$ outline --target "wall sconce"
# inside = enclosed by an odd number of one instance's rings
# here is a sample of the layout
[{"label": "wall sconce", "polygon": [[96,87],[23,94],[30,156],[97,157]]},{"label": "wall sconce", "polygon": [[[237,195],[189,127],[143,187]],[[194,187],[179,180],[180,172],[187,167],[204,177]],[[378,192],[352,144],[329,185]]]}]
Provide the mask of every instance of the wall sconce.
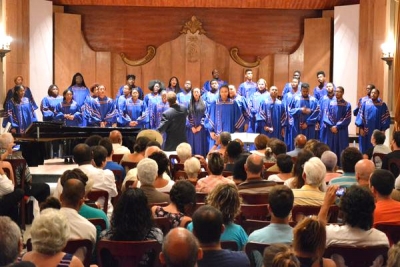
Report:
[{"label": "wall sconce", "polygon": [[384,61],[385,61],[389,68],[390,70],[394,57],[393,58],[394,54],[395,47],[394,42],[386,42],[381,45],[382,55],[381,59]]},{"label": "wall sconce", "polygon": [[0,38],[0,57],[2,62],[4,57],[8,52],[11,52],[10,45],[12,41],[12,37],[4,35],[1,35]]}]

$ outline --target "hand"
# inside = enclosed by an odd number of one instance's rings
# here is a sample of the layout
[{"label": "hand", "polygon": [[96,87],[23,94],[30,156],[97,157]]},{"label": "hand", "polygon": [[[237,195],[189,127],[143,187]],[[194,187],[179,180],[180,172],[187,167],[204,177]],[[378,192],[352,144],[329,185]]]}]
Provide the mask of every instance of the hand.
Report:
[{"label": "hand", "polygon": [[284,137],[285,137],[285,130],[283,127],[281,130],[281,136]]},{"label": "hand", "polygon": [[104,123],[106,122],[100,122],[100,127],[103,128],[104,128],[106,124]]},{"label": "hand", "polygon": [[10,131],[11,133],[16,134],[16,129],[14,128],[13,127]]},{"label": "hand", "polygon": [[200,125],[196,127],[197,132],[200,132],[202,128],[202,126]]},{"label": "hand", "polygon": [[134,127],[138,125],[138,122],[136,121],[131,121],[130,123],[129,121],[129,126]]},{"label": "hand", "polygon": [[363,128],[360,128],[359,133],[361,136],[365,136],[365,132]]},{"label": "hand", "polygon": [[210,137],[214,140],[218,139],[217,138],[217,134],[216,136],[215,132],[210,132]]},{"label": "hand", "polygon": [[305,114],[310,114],[311,113],[311,109],[304,107],[302,109],[302,113]]},{"label": "hand", "polygon": [[335,203],[336,197],[336,192],[339,187],[338,185],[332,185],[328,187],[326,193],[325,192],[324,204],[329,205],[329,206]]},{"label": "hand", "polygon": [[2,160],[4,159],[1,159],[0,162],[0,175],[4,175],[5,173],[3,169],[3,161]]},{"label": "hand", "polygon": [[308,125],[305,123],[301,123],[300,126],[301,129],[303,130],[307,129]]},{"label": "hand", "polygon": [[336,126],[332,126],[334,127],[330,127],[332,128],[330,129],[332,133],[336,134],[337,132],[338,134],[338,130]]},{"label": "hand", "polygon": [[195,127],[192,127],[191,129],[193,134],[195,134],[197,131]]}]

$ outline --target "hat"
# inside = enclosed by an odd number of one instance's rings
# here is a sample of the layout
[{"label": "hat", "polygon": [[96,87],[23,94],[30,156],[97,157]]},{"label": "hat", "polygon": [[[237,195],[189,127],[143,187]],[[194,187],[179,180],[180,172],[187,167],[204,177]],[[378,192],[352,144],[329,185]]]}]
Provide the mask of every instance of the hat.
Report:
[{"label": "hat", "polygon": [[157,131],[155,130],[148,129],[140,131],[138,135],[137,134],[137,138],[142,137],[144,137],[143,136],[148,138],[152,141],[157,141],[162,147],[163,142],[163,138],[161,134]]},{"label": "hat", "polygon": [[395,189],[400,190],[400,175],[396,178],[395,183]]}]

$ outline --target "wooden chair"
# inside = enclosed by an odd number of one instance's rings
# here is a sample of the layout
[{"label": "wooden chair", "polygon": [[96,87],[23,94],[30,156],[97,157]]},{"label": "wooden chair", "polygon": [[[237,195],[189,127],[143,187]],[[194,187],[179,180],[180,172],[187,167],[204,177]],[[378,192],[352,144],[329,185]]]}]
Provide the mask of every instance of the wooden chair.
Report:
[{"label": "wooden chair", "polygon": [[103,210],[107,215],[108,206],[108,203],[109,195],[107,191],[103,190],[92,190],[87,194],[87,198],[91,201],[92,201],[96,202],[100,197],[104,197],[104,201]]},{"label": "wooden chair", "polygon": [[223,177],[228,177],[233,175],[233,172],[229,171],[223,171],[222,174]]},{"label": "wooden chair", "polygon": [[196,192],[196,203],[205,203],[205,200],[208,194],[209,193],[200,192]]},{"label": "wooden chair", "polygon": [[264,169],[266,169],[266,170],[275,165],[277,163],[271,162],[264,162]]},{"label": "wooden chair", "polygon": [[88,220],[97,228],[101,231],[100,232],[106,229],[106,223],[104,219],[100,218],[89,218]]},{"label": "wooden chair", "polygon": [[400,240],[400,225],[387,224],[383,224],[377,224],[373,227],[385,233],[389,239],[390,245],[397,244]]},{"label": "wooden chair", "polygon": [[278,174],[280,172],[268,171],[266,170],[268,169],[264,169],[262,174],[262,178],[266,180],[267,180],[269,176],[274,174]]},{"label": "wooden chair", "polygon": [[157,227],[163,232],[164,236],[166,236],[170,230],[171,228],[171,224],[170,220],[166,217],[154,217],[154,222]]},{"label": "wooden chair", "polygon": [[208,176],[208,172],[206,171],[201,171],[198,176],[198,179],[204,178]]},{"label": "wooden chair", "polygon": [[[62,251],[66,253],[73,254],[75,254],[78,249],[85,248],[85,257],[83,263],[84,267],[90,267],[91,260],[93,248],[93,245],[91,241],[87,239],[75,239],[73,240],[68,240],[67,244],[66,245]],[[27,251],[32,251],[32,244],[31,239],[28,239],[26,245]]]},{"label": "wooden chair", "polygon": [[400,173],[400,158],[390,158],[388,161],[388,168],[394,175],[396,178]]},{"label": "wooden chair", "polygon": [[255,258],[253,253],[254,251],[258,252],[262,255],[263,255],[264,249],[270,245],[268,244],[252,242],[248,242],[245,247],[245,251],[250,261],[250,266],[255,267],[256,265]]},{"label": "wooden chair", "polygon": [[222,241],[220,242],[221,244],[221,248],[224,249],[228,249],[232,251],[237,251],[239,250],[238,243],[237,245],[236,241]]},{"label": "wooden chair", "polygon": [[165,207],[169,205],[169,203],[167,202],[161,202],[157,203],[148,203],[148,207],[151,208],[154,206],[158,206]]},{"label": "wooden chair", "polygon": [[251,219],[248,219],[241,222],[241,225],[247,234],[248,235],[249,235],[256,230],[263,228],[269,225],[270,223],[270,221],[255,220]]},{"label": "wooden chair", "polygon": [[357,247],[351,246],[333,245],[326,248],[324,255],[324,257],[332,259],[332,255],[337,254],[343,257],[346,266],[350,267],[371,266],[374,261],[377,257],[382,256],[384,263],[380,266],[385,266],[386,261],[387,257],[387,253],[389,248],[386,246],[373,246]]},{"label": "wooden chair", "polygon": [[[312,215],[316,215],[317,216],[319,212],[321,207],[319,206],[298,205],[294,205],[292,209],[292,220],[296,223],[302,220],[304,217]],[[328,214],[328,223],[337,223],[338,221],[339,207],[335,205],[331,205],[329,209]]]},{"label": "wooden chair", "polygon": [[113,154],[112,157],[112,161],[118,163],[118,165],[121,161],[124,155],[125,154]]},{"label": "wooden chair", "polygon": [[152,258],[154,257],[154,263],[150,266],[162,266],[159,261],[158,256],[161,251],[161,244],[154,240],[146,241],[120,241],[100,240],[98,244],[97,251],[97,257],[98,263],[100,267],[108,267],[112,266],[119,267],[127,267],[138,266],[144,255],[150,253]]},{"label": "wooden chair", "polygon": [[135,168],[136,168],[136,167],[138,163],[136,162],[123,161],[121,162],[121,166],[123,166],[125,168],[126,172],[127,172],[132,169]]},{"label": "wooden chair", "polygon": [[113,205],[116,205],[117,201],[118,203],[119,196],[120,196],[122,192],[121,191],[123,181],[122,172],[121,170],[110,170],[113,172],[115,179],[116,186],[118,194],[116,195],[118,196],[113,197],[112,200],[111,199]]},{"label": "wooden chair", "polygon": [[382,163],[387,154],[381,153],[375,153],[372,155],[372,159],[371,159],[374,163],[377,168],[381,168],[382,167]]},{"label": "wooden chair", "polygon": [[182,180],[186,180],[188,177],[185,171],[183,170],[179,170],[174,172],[173,180],[175,181]]},{"label": "wooden chair", "polygon": [[255,194],[249,193],[239,193],[239,194],[242,198],[244,204],[267,204],[269,203],[268,198],[269,194],[267,193],[253,193]]},{"label": "wooden chair", "polygon": [[268,204],[258,204],[254,205],[242,204],[240,208],[241,212],[237,219],[239,224],[240,224],[245,220],[249,219],[260,220],[268,221],[269,217]]}]

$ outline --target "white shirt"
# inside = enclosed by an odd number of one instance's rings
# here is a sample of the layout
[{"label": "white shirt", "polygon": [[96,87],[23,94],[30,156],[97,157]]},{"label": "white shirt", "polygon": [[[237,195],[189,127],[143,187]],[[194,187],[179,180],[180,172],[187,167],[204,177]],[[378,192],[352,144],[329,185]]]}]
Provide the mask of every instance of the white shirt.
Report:
[{"label": "white shirt", "polygon": [[345,225],[342,226],[334,224],[326,225],[326,231],[327,237],[326,242],[326,246],[333,245],[343,245],[366,246],[372,246],[384,245],[389,246],[389,242],[386,234],[374,228],[366,231],[362,229]]},{"label": "white shirt", "polygon": [[0,197],[1,197],[10,193],[14,191],[14,186],[12,182],[5,174],[1,175],[0,176]]},{"label": "white shirt", "polygon": [[126,147],[121,145],[122,144],[114,143],[112,144],[113,148],[113,153],[116,154],[129,154],[131,153],[129,149],[129,148]]}]

